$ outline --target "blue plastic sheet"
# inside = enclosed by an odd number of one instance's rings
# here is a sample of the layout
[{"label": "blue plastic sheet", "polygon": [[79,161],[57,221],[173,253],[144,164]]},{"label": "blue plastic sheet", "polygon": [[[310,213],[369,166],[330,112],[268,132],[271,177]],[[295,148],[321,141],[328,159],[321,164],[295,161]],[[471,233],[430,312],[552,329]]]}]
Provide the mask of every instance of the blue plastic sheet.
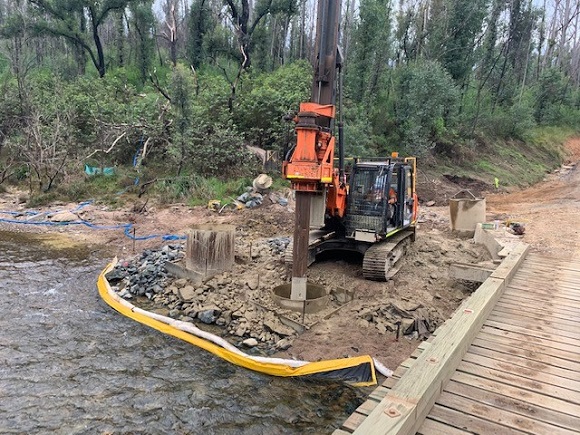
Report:
[{"label": "blue plastic sheet", "polygon": [[100,174],[107,176],[111,176],[115,174],[115,168],[113,167],[102,167],[104,168],[97,167],[93,167],[86,164],[85,165],[85,173],[90,176],[92,176]]}]

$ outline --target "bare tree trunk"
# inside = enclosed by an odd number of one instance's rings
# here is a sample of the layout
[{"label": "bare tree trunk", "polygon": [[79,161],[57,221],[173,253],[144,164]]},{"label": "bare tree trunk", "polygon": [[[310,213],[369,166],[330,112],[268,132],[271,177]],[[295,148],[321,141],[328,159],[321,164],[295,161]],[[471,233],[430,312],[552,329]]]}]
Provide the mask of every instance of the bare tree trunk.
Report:
[{"label": "bare tree trunk", "polygon": [[124,16],[123,12],[119,12],[116,17],[116,34],[117,56],[117,62],[120,67],[124,66],[124,52],[125,48],[124,45],[125,37]]},{"label": "bare tree trunk", "polygon": [[170,13],[166,21],[166,25],[168,29],[167,38],[169,42],[170,48],[170,58],[173,66],[175,67],[177,63],[177,28],[175,7],[175,3],[172,1],[170,8]]},{"label": "bare tree trunk", "polygon": [[532,37],[528,38],[528,45],[526,55],[526,59],[524,67],[523,76],[521,84],[520,94],[519,97],[518,102],[522,103],[521,102],[525,88],[528,69],[529,67],[529,61],[531,49]]},{"label": "bare tree trunk", "polygon": [[543,63],[543,69],[552,62],[553,53],[558,30],[557,22],[558,22],[560,6],[560,0],[554,0],[554,4],[553,11],[552,20],[550,24],[550,28],[549,35],[547,39],[548,43]]},{"label": "bare tree trunk", "polygon": [[562,23],[560,33],[560,39],[558,49],[558,53],[557,58],[556,65],[562,68],[564,60],[564,56],[566,53],[566,42],[571,11],[570,8],[570,0],[565,0],[564,10],[562,19]]},{"label": "bare tree trunk", "polygon": [[306,4],[306,0],[301,0],[300,13],[300,20],[299,43],[299,58],[302,59],[306,58],[305,41],[305,36]]},{"label": "bare tree trunk", "polygon": [[288,37],[290,30],[291,17],[290,14],[287,14],[284,20],[281,31],[281,43],[279,44],[278,57],[280,60],[280,64],[284,66],[286,59],[286,41]]},{"label": "bare tree trunk", "polygon": [[342,31],[342,44],[343,64],[343,68],[346,70],[348,62],[350,47],[354,25],[354,12],[356,4],[354,0],[346,0],[346,10],[344,14],[343,20]]},{"label": "bare tree trunk", "polygon": [[273,16],[271,22],[271,29],[270,58],[272,61],[272,67],[276,66],[276,54],[278,51],[278,43],[279,45],[278,36],[278,20],[276,16]]},{"label": "bare tree trunk", "polygon": [[95,9],[93,7],[89,7],[89,11],[91,20],[92,34],[95,46],[97,52],[96,65],[99,75],[101,78],[105,76],[106,70],[104,54],[103,47],[99,34],[98,29],[99,24],[97,20]]},{"label": "bare tree trunk", "polygon": [[537,59],[536,75],[536,79],[539,79],[542,73],[542,54],[545,38],[545,29],[546,7],[546,0],[544,0],[543,4],[542,13],[541,24],[540,24],[538,40]]}]

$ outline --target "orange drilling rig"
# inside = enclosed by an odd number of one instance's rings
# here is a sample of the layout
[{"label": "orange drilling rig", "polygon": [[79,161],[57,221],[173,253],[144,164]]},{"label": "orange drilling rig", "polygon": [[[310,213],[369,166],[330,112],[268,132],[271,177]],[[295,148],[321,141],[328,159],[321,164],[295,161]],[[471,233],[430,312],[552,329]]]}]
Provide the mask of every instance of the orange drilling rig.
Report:
[{"label": "orange drilling rig", "polygon": [[[348,250],[363,254],[363,274],[366,279],[387,280],[398,270],[397,264],[410,242],[414,241],[418,202],[416,192],[416,161],[415,157],[399,158],[395,152],[390,158],[376,159],[355,159],[348,175],[345,169],[343,138],[343,124],[340,116],[336,126],[336,95],[340,104],[342,89],[340,53],[338,49],[338,33],[340,14],[340,0],[319,0],[316,36],[316,54],[311,101],[301,103],[299,112],[295,118],[296,144],[286,155],[283,165],[283,176],[290,181],[296,197],[294,239],[286,254],[286,261],[292,263],[291,300],[305,300],[307,289],[307,268],[321,252],[332,250]],[[334,136],[335,126],[338,131],[338,148]],[[338,163],[335,165],[335,149],[338,149]]]}]

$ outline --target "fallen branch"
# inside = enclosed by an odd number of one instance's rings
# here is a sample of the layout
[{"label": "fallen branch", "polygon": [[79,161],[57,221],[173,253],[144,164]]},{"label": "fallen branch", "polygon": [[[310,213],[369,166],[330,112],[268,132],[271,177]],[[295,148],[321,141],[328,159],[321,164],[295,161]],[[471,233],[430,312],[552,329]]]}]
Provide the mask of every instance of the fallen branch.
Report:
[{"label": "fallen branch", "polygon": [[171,102],[171,98],[166,91],[162,89],[160,83],[159,85],[159,80],[156,74],[156,70],[154,72],[149,74],[149,78],[153,86],[170,102]]},{"label": "fallen branch", "polygon": [[122,134],[115,139],[111,145],[107,150],[101,149],[97,149],[95,150],[87,156],[86,155],[85,160],[89,159],[91,157],[95,154],[99,152],[103,152],[106,154],[110,153],[115,146],[119,141],[121,139],[125,136],[126,136],[126,132],[123,132]]}]

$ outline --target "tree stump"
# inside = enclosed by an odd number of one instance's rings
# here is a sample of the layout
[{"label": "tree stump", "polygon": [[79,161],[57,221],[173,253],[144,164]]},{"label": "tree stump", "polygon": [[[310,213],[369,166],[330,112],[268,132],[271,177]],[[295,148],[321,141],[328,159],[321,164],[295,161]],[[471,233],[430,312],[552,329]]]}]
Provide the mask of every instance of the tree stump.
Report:
[{"label": "tree stump", "polygon": [[234,246],[235,226],[223,224],[202,224],[200,225],[194,225],[187,235],[186,248],[186,268],[201,274],[205,278],[210,277],[232,268],[234,264]]}]

